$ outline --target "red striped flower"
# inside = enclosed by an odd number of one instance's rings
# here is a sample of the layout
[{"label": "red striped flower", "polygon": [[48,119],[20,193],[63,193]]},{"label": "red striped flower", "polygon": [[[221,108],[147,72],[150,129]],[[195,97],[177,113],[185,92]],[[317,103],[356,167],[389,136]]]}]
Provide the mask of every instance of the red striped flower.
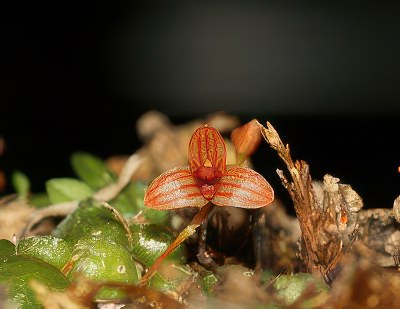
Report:
[{"label": "red striped flower", "polygon": [[203,207],[209,202],[218,206],[230,206],[246,208],[258,208],[270,204],[274,198],[273,189],[263,176],[249,168],[237,166],[226,166],[226,148],[223,138],[215,128],[205,125],[195,131],[190,141],[188,154],[189,166],[174,168],[162,174],[151,183],[145,194],[144,201],[146,206],[159,209],[173,209],[185,207]]}]

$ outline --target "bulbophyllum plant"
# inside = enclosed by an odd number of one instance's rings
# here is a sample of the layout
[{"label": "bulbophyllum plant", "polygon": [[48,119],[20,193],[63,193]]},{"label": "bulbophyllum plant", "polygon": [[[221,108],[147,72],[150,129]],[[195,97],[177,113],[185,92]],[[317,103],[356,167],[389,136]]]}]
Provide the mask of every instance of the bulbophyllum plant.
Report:
[{"label": "bulbophyllum plant", "polygon": [[[161,262],[199,227],[207,218],[214,206],[223,207],[237,207],[253,209],[269,205],[274,200],[274,191],[265,178],[253,169],[239,165],[226,166],[226,148],[223,138],[215,128],[205,125],[194,132],[189,143],[188,157],[189,165],[185,167],[177,167],[163,173],[152,182],[145,193],[144,204],[148,207],[163,210],[176,209],[186,207],[196,207],[200,208],[199,212],[195,215],[190,225],[185,228],[174,241],[149,269],[142,279],[142,285],[146,284],[155,273]],[[245,125],[232,132],[232,138],[237,152],[238,164],[242,164],[244,160],[257,146],[261,138],[259,130],[251,130],[252,126]]]}]

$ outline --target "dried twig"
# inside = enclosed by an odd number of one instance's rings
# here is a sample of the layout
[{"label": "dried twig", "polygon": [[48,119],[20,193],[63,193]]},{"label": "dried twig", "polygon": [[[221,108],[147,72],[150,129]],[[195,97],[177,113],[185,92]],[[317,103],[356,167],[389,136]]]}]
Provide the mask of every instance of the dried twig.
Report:
[{"label": "dried twig", "polygon": [[300,242],[301,246],[300,256],[309,271],[315,273],[320,273],[326,278],[330,278],[330,274],[341,261],[343,256],[348,252],[357,240],[362,243],[373,252],[373,262],[382,266],[395,266],[400,250],[400,233],[399,229],[400,215],[400,197],[394,200],[393,209],[378,209],[362,210],[363,202],[360,196],[348,185],[340,183],[338,178],[328,175],[324,176],[323,182],[312,180],[307,162],[301,161],[292,161],[289,146],[283,144],[277,132],[269,122],[266,128],[258,123],[264,137],[272,148],[276,150],[288,168],[291,180],[287,178],[282,170],[276,170],[284,186],[288,191],[293,201],[295,211],[299,221],[302,234]]},{"label": "dried twig", "polygon": [[309,272],[328,278],[328,273],[336,267],[342,255],[343,241],[339,231],[339,227],[342,216],[343,205],[347,205],[345,197],[337,201],[333,199],[334,194],[329,192],[328,188],[328,184],[323,184],[322,193],[319,197],[314,189],[314,184],[311,177],[308,164],[304,161],[300,160],[293,161],[290,154],[289,145],[284,145],[277,132],[269,122],[267,122],[267,128],[260,125],[263,136],[272,148],[276,150],[278,154],[285,163],[290,174],[291,180],[284,175],[283,171],[278,169],[277,173],[281,180],[284,186],[288,191],[294,204],[294,208],[300,224],[301,234],[301,238],[300,242],[301,246],[300,257],[304,263]]}]

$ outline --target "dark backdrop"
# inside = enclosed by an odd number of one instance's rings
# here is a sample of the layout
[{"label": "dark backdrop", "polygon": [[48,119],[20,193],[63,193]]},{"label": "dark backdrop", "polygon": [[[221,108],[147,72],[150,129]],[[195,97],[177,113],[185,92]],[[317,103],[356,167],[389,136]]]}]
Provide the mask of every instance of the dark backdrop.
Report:
[{"label": "dark backdrop", "polygon": [[[389,207],[400,192],[400,175],[397,169],[400,163],[398,118],[400,114],[400,31],[400,4],[384,1],[269,1],[161,2],[151,1],[124,3],[100,2],[75,4],[70,2],[38,3],[4,9],[1,30],[1,60],[0,133],[6,141],[6,150],[1,160],[1,168],[9,175],[13,169],[20,169],[31,178],[34,190],[42,190],[45,179],[73,175],[69,165],[69,155],[76,150],[85,150],[104,157],[120,153],[131,153],[140,146],[135,131],[135,120],[148,109],[157,109],[169,115],[174,122],[180,123],[216,110],[221,110],[239,115],[243,121],[256,117],[261,121],[270,120],[292,148],[294,156],[310,162],[312,175],[320,178],[325,173],[330,173],[351,184],[364,198],[367,207]],[[274,170],[282,166],[265,144],[255,155],[255,165],[277,187],[281,187]]]}]

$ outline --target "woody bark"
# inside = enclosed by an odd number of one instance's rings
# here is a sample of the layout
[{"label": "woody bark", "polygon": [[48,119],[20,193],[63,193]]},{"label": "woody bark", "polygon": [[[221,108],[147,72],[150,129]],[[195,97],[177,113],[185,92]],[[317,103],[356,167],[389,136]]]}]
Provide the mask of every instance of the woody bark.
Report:
[{"label": "woody bark", "polygon": [[325,194],[321,204],[314,190],[312,178],[309,171],[309,165],[303,160],[293,162],[290,153],[289,145],[284,146],[277,132],[269,122],[267,122],[267,128],[261,127],[262,134],[271,147],[276,150],[279,155],[286,165],[290,175],[290,180],[286,177],[282,170],[277,169],[277,173],[281,180],[283,185],[290,194],[297,217],[299,221],[301,231],[300,248],[300,257],[309,272],[323,277],[327,279],[329,274],[336,266],[342,254],[343,242],[338,227],[337,217],[335,207],[329,197],[330,196]]}]

